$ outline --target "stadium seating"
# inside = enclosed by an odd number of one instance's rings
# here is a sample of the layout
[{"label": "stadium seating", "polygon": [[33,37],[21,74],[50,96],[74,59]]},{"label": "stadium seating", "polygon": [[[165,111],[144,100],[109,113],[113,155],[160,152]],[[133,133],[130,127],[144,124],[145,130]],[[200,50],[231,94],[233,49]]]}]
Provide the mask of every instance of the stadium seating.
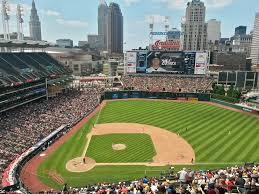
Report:
[{"label": "stadium seating", "polygon": [[[0,178],[3,172],[11,162],[13,160],[32,146],[55,130],[63,124],[72,124],[89,112],[93,111],[98,104],[98,98],[100,94],[99,90],[95,88],[85,88],[82,92],[75,89],[71,90],[67,93],[51,99],[47,101],[43,99],[8,111],[0,114],[0,154]],[[12,99],[17,97],[17,92],[10,96]],[[21,95],[25,92],[21,91]]]},{"label": "stadium seating", "polygon": [[0,53],[0,80],[1,82],[0,87],[14,85],[18,85],[20,84],[37,80],[47,77],[59,76],[61,75],[70,73],[71,72],[64,67],[57,61],[46,53]]},{"label": "stadium seating", "polygon": [[[139,180],[126,181],[122,181],[118,183],[100,183],[93,185],[89,185],[85,187],[78,188],[74,188],[70,187],[66,184],[64,185],[63,190],[59,193],[81,193],[83,194],[90,193],[146,193],[144,194],[150,193],[159,194],[157,193],[172,194],[202,194],[227,193],[229,194],[240,193],[258,194],[259,192],[258,178],[259,174],[259,165],[254,164],[250,166],[244,166],[240,167],[234,166],[227,168],[223,169],[205,170],[194,171],[188,168],[184,168],[180,171],[176,171],[173,167],[169,168],[167,173],[162,173],[157,177],[146,177],[146,176]],[[50,191],[42,191],[42,193],[53,193]]]},{"label": "stadium seating", "polygon": [[141,91],[166,92],[172,92],[177,93],[181,92],[188,93],[203,92],[210,91],[212,86],[212,81],[211,79],[206,77],[192,76],[184,76],[162,75],[130,75],[128,76],[124,76],[122,79],[123,85],[125,89],[129,89]]}]

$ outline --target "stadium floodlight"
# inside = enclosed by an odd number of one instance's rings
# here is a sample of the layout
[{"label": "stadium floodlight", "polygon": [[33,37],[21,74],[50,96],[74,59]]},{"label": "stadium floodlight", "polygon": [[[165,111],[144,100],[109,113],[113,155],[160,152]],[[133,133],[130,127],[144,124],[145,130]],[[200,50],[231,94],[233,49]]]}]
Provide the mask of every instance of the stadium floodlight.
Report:
[{"label": "stadium floodlight", "polygon": [[18,33],[17,39],[19,40],[23,40],[23,25],[24,21],[22,17],[23,13],[23,9],[21,5],[19,3],[17,6],[17,14],[16,12],[17,20],[17,35]]},{"label": "stadium floodlight", "polygon": [[10,9],[7,3],[7,0],[2,0],[2,21],[4,33],[4,39],[10,40],[9,27],[9,26],[10,14],[9,16]]},{"label": "stadium floodlight", "polygon": [[170,17],[169,16],[165,16],[164,24],[165,26],[165,32],[168,32],[170,27]]},{"label": "stadium floodlight", "polygon": [[148,19],[149,27],[150,31],[149,38],[149,46],[151,50],[151,46],[153,43],[153,37],[152,33],[154,29],[154,26],[155,20],[154,16],[150,16]]}]

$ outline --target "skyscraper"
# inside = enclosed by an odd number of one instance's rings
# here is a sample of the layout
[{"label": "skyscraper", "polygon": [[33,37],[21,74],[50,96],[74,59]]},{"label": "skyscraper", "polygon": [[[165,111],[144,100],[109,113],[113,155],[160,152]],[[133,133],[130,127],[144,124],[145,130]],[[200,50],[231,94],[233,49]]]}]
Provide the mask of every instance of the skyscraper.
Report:
[{"label": "skyscraper", "polygon": [[182,24],[182,29],[184,36],[183,46],[183,50],[200,51],[206,50],[207,48],[207,25],[205,22],[205,16],[206,8],[204,4],[204,3],[199,0],[191,0],[193,1],[187,3],[186,14],[186,20],[184,24]]},{"label": "skyscraper", "polygon": [[256,14],[254,28],[252,41],[251,52],[252,64],[259,65],[259,12],[257,13]]},{"label": "skyscraper", "polygon": [[101,44],[101,49],[107,51],[107,46],[108,46],[107,42],[108,36],[108,7],[105,1],[106,0],[100,0],[100,3],[98,9],[98,34]]},{"label": "skyscraper", "polygon": [[221,22],[216,20],[217,19],[212,19],[207,22],[207,39],[209,43],[215,43],[215,41],[219,41],[221,37]]},{"label": "skyscraper", "polygon": [[123,18],[121,10],[118,4],[116,3],[110,3],[108,13],[108,53],[111,54],[116,53],[118,54],[123,53]]},{"label": "skyscraper", "polygon": [[235,36],[241,36],[246,35],[246,33],[247,27],[245,26],[239,26],[235,28]]},{"label": "skyscraper", "polygon": [[33,39],[31,40],[40,41],[42,40],[41,33],[41,25],[38,14],[37,15],[37,11],[34,0],[32,2],[32,4],[31,13],[29,25],[30,37]]}]

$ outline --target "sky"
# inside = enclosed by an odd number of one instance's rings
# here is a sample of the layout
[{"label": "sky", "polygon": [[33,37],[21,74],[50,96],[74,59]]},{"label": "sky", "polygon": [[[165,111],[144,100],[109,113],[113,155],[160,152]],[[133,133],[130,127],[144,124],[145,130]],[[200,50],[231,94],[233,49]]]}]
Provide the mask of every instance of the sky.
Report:
[{"label": "sky", "polygon": [[[53,43],[60,38],[69,38],[73,40],[75,45],[77,45],[79,40],[87,40],[87,34],[97,34],[98,30],[97,20],[99,0],[35,0],[36,6],[41,21],[42,29],[42,35],[43,39]],[[105,0],[108,4],[113,1],[120,5],[124,18],[124,50],[141,47],[148,45],[149,39],[149,32],[148,19],[151,15],[155,17],[155,31],[164,31],[163,22],[165,16],[170,16],[170,27],[176,27],[180,29],[181,23],[181,19],[185,14],[186,5],[189,0]],[[210,19],[216,19],[222,22],[221,29],[222,37],[231,37],[234,33],[234,28],[240,25],[244,25],[248,27],[248,32],[250,32],[253,28],[256,12],[259,12],[259,0],[204,0],[206,7],[206,21]],[[11,18],[10,21],[10,31],[16,31],[16,4],[19,3],[23,5],[24,31],[25,35],[29,36],[29,20],[31,4],[32,0],[8,0]],[[2,25],[0,25],[0,33],[2,33]]]}]

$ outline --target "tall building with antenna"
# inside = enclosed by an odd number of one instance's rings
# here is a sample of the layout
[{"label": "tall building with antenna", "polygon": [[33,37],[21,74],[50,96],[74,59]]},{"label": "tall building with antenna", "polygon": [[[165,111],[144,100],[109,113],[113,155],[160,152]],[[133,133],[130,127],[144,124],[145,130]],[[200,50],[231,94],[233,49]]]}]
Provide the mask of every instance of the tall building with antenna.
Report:
[{"label": "tall building with antenna", "polygon": [[30,36],[32,40],[36,41],[40,41],[42,40],[41,31],[41,25],[38,14],[37,15],[37,10],[35,5],[35,1],[33,0],[32,3],[31,13],[29,25]]}]

